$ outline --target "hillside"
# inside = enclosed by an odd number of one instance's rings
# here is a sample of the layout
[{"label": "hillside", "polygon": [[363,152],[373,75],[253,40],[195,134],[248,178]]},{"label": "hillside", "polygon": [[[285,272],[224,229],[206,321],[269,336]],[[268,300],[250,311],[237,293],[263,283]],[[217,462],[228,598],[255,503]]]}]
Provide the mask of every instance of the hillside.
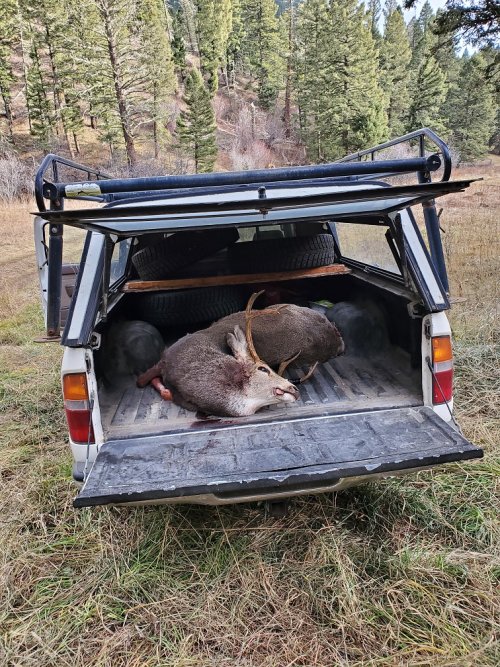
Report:
[{"label": "hillside", "polygon": [[38,162],[46,152],[57,152],[79,161],[136,174],[261,168],[275,165],[328,161],[422,126],[430,126],[450,142],[457,162],[481,158],[498,144],[498,51],[485,40],[473,55],[458,52],[458,29],[444,37],[436,32],[439,18],[426,1],[407,25],[398,2],[387,0],[382,20],[380,2],[369,3],[368,10],[357,0],[307,0],[277,3],[273,0],[186,0],[166,4],[161,0],[84,0],[80,3],[24,0],[4,0],[0,21],[0,155],[14,155],[25,161]]}]

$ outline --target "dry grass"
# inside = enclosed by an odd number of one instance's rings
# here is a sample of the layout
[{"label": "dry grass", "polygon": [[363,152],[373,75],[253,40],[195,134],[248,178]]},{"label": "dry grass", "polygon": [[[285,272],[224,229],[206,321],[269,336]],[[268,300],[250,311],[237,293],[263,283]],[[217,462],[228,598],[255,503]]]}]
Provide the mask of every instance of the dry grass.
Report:
[{"label": "dry grass", "polygon": [[493,666],[500,664],[500,569],[498,407],[498,262],[499,178],[491,169],[490,177],[466,195],[450,198],[442,221],[454,295],[466,298],[453,308],[457,359],[457,413],[466,433],[487,450],[485,460],[362,487],[332,496],[298,499],[286,519],[265,519],[257,506],[226,508],[105,508],[74,512],[71,506],[70,458],[65,439],[58,383],[59,347],[32,343],[32,338],[42,330],[31,241],[31,223],[20,206],[1,212],[3,246],[0,281],[1,398],[0,435],[0,596],[0,664],[7,666],[191,667],[380,666],[458,667]]}]

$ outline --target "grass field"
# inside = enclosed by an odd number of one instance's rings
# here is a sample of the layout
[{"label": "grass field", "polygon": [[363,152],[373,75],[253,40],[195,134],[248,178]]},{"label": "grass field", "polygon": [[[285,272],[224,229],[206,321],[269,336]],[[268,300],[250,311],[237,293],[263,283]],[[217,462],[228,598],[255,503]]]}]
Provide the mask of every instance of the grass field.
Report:
[{"label": "grass field", "polygon": [[492,667],[500,664],[499,380],[499,339],[500,175],[493,165],[472,171],[485,179],[463,195],[448,197],[442,223],[454,297],[459,298],[451,313],[456,345],[456,412],[466,435],[486,450],[484,460],[360,487],[331,496],[297,499],[285,519],[266,519],[256,505],[227,508],[156,507],[73,510],[70,460],[58,382],[60,346],[32,342],[42,332],[31,231],[30,203],[0,210],[2,245],[0,260],[0,401],[0,662],[2,666],[196,667],[387,666]]}]

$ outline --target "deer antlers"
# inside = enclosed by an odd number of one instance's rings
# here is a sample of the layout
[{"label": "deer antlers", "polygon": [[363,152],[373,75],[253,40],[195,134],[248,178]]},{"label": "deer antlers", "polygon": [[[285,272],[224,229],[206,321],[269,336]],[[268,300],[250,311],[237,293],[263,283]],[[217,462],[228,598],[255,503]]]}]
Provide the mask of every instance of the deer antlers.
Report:
[{"label": "deer antlers", "polygon": [[261,361],[256,351],[254,346],[251,328],[251,322],[253,318],[257,315],[252,313],[252,308],[256,300],[260,295],[264,293],[264,289],[259,292],[256,292],[252,294],[247,304],[245,311],[245,334],[248,347],[251,356],[255,363],[259,363]]},{"label": "deer antlers", "polygon": [[245,311],[245,335],[250,355],[255,363],[264,363],[256,352],[253,340],[251,327],[252,319],[259,316],[266,315],[272,315],[279,314],[282,308],[286,308],[286,304],[281,306],[278,308],[268,308],[263,311],[260,311],[252,313],[253,306],[257,298],[265,292],[265,290],[261,290],[261,291],[253,293],[249,299]]},{"label": "deer antlers", "polygon": [[[252,294],[247,304],[245,311],[245,335],[249,352],[252,358],[255,363],[264,363],[256,352],[253,340],[251,327],[252,319],[261,315],[274,314],[279,314],[282,308],[286,308],[286,304],[276,308],[269,308],[259,312],[252,313],[252,309],[255,302],[258,297],[266,291],[264,290]],[[295,355],[281,362],[277,374],[282,376],[288,366],[300,356],[301,349]],[[306,375],[296,382],[301,384],[308,380],[314,373],[319,363],[315,362],[310,368]]]}]

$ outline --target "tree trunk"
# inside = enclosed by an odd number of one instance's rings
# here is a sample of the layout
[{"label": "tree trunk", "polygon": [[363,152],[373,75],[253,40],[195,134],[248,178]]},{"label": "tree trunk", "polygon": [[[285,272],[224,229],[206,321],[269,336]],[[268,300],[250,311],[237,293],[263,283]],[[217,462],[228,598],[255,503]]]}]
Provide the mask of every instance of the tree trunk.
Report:
[{"label": "tree trunk", "polygon": [[122,87],[120,65],[118,59],[118,51],[115,36],[112,29],[110,13],[107,4],[102,3],[100,7],[101,14],[103,18],[106,38],[108,48],[115,92],[118,108],[122,132],[125,144],[128,166],[135,166],[137,163],[137,155],[133,137],[130,128],[126,102]]},{"label": "tree trunk", "polygon": [[62,130],[64,134],[67,142],[68,149],[71,151],[68,135],[64,127],[62,120],[62,109],[63,103],[57,70],[55,64],[50,32],[47,25],[45,29],[46,41],[51,71],[52,72],[53,90],[52,89],[54,106],[56,116],[55,127],[57,136],[59,136]]},{"label": "tree trunk", "polygon": [[292,0],[289,0],[288,7],[289,12],[288,35],[288,47],[287,68],[285,92],[285,96],[283,116],[285,138],[289,139],[291,135],[291,89],[292,67],[292,52],[293,44],[292,46],[293,26],[293,9]]},{"label": "tree trunk", "polygon": [[154,156],[157,160],[159,156],[158,128],[158,104],[157,99],[158,95],[157,84],[155,81],[153,88],[153,132],[154,152]]},{"label": "tree trunk", "polygon": [[9,133],[10,139],[14,144],[13,127],[13,117],[10,102],[10,96],[8,91],[1,87],[0,88],[0,92],[3,102],[5,111],[5,115],[7,122]]},{"label": "tree trunk", "polygon": [[32,123],[31,119],[30,106],[28,96],[28,82],[27,75],[28,69],[26,60],[26,56],[24,44],[23,21],[20,10],[19,3],[17,3],[18,15],[18,20],[20,40],[22,61],[23,73],[23,82],[24,94],[26,103],[26,107],[28,118],[28,124],[30,133],[32,133]]}]

